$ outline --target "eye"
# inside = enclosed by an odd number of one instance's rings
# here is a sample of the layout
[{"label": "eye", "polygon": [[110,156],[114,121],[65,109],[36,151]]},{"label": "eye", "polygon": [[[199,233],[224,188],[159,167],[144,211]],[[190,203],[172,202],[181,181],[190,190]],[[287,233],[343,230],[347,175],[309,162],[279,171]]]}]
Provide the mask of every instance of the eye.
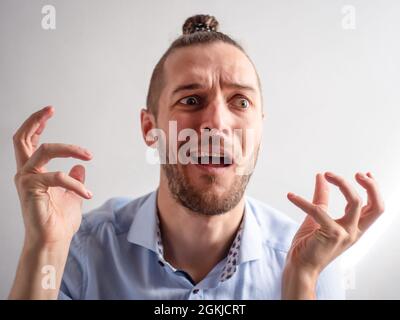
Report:
[{"label": "eye", "polygon": [[200,104],[199,98],[195,96],[188,96],[190,97],[186,97],[178,101],[181,103],[187,105],[196,105]]},{"label": "eye", "polygon": [[234,98],[234,106],[235,106],[241,109],[246,109],[250,107],[250,101],[247,99],[243,97],[239,96],[239,97]]}]

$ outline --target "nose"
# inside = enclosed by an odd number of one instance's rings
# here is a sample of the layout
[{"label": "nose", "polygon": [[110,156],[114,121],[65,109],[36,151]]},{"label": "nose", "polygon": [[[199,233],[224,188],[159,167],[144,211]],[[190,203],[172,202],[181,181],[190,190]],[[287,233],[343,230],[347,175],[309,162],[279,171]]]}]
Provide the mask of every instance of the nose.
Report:
[{"label": "nose", "polygon": [[201,117],[201,121],[200,130],[216,130],[222,135],[228,136],[231,132],[232,128],[232,120],[230,112],[226,103],[222,97],[216,97],[211,101],[210,101],[206,107],[202,109]]}]

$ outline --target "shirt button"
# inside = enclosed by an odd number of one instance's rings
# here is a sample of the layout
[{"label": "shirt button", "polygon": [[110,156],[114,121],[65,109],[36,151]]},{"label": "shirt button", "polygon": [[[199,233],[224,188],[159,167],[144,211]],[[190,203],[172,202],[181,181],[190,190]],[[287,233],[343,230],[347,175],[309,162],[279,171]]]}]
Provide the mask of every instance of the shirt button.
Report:
[{"label": "shirt button", "polygon": [[199,291],[199,289],[194,289],[193,292],[193,294],[197,294]]}]

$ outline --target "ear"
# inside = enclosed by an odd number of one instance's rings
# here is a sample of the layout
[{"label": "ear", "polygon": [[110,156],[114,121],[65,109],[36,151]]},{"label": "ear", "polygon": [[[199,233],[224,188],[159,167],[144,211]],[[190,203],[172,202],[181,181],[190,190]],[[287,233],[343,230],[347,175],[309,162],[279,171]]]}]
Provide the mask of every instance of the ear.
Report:
[{"label": "ear", "polygon": [[140,118],[141,116],[141,125],[142,135],[145,142],[147,146],[151,147],[155,141],[153,140],[146,139],[149,133],[152,129],[156,128],[156,123],[154,115],[149,110],[143,109],[142,108]]}]

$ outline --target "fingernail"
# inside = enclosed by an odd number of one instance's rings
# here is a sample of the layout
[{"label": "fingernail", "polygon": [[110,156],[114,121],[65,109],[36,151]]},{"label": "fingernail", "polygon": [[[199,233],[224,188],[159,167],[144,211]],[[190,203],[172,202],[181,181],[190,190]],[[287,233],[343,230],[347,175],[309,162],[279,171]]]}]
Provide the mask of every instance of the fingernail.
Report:
[{"label": "fingernail", "polygon": [[365,180],[365,175],[364,174],[359,172],[358,175],[359,178],[363,180]]},{"label": "fingernail", "polygon": [[87,194],[89,198],[92,198],[93,195],[91,191],[87,191]]},{"label": "fingernail", "polygon": [[86,149],[84,149],[85,156],[86,154],[87,156],[92,157],[92,155],[90,151]]},{"label": "fingernail", "polygon": [[49,106],[44,107],[42,110],[43,111],[48,111],[52,109],[53,109],[53,107],[49,105]]},{"label": "fingernail", "polygon": [[295,195],[294,193],[288,193],[288,197],[292,198],[296,196]]},{"label": "fingernail", "polygon": [[333,174],[329,172],[326,172],[325,175],[330,178],[333,178]]}]

